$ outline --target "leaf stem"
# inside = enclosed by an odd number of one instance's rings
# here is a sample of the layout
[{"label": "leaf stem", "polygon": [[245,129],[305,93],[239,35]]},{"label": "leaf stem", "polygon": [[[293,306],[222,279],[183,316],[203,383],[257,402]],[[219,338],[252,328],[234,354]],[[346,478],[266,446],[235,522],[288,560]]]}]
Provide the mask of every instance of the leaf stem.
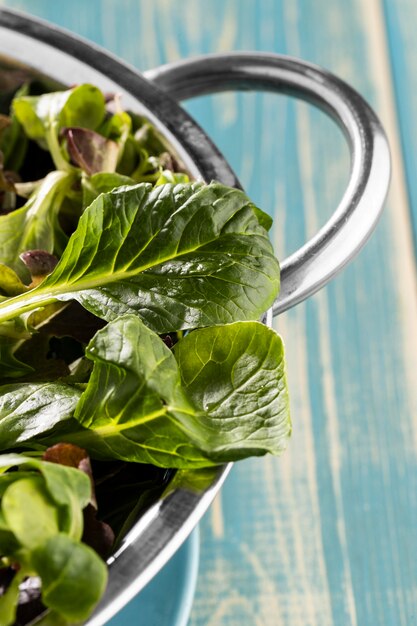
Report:
[{"label": "leaf stem", "polygon": [[45,135],[46,141],[53,160],[57,170],[68,172],[74,169],[64,158],[58,141],[58,134],[59,126],[58,122],[53,122],[46,130]]},{"label": "leaf stem", "polygon": [[30,292],[24,293],[0,303],[0,324],[21,315],[22,314],[47,305],[56,302],[57,298],[52,297],[42,293],[36,293],[36,288]]}]

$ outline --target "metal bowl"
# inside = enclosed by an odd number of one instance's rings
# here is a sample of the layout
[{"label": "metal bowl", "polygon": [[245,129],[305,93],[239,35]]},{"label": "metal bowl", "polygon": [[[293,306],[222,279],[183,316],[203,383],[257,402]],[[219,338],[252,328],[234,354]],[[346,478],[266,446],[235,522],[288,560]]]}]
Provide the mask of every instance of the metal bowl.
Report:
[{"label": "metal bowl", "polygon": [[[32,75],[42,75],[57,85],[89,82],[108,92],[122,93],[124,107],[147,117],[163,136],[170,150],[194,179],[215,180],[239,188],[238,179],[219,151],[193,119],[180,106],[177,100],[220,91],[250,89],[274,91],[302,98],[327,112],[343,130],[349,145],[351,156],[351,175],[346,191],[331,218],[309,242],[281,263],[281,294],[265,318],[266,323],[272,324],[272,316],[293,306],[319,289],[353,258],[370,235],[380,214],[389,184],[390,160],[386,137],[378,119],[360,95],[338,78],[323,69],[294,58],[262,53],[233,53],[225,55],[211,55],[158,68],[141,75],[134,69],[98,47],[48,24],[9,10],[0,9],[0,65],[17,68]],[[163,566],[188,536],[209,506],[227,474],[229,466],[221,466],[189,476],[189,472],[178,472],[161,498],[138,520],[117,551],[109,560],[109,583],[104,597],[87,623],[91,626],[101,626],[117,613]]]}]

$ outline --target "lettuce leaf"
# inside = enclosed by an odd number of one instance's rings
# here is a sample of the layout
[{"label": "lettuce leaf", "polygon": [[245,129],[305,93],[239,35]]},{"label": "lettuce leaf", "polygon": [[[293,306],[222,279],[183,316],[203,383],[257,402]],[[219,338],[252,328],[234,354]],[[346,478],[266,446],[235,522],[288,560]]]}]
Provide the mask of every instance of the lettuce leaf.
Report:
[{"label": "lettuce leaf", "polygon": [[35,549],[31,556],[31,560],[42,581],[42,601],[49,608],[56,611],[72,623],[83,621],[87,618],[101,597],[106,587],[107,577],[106,565],[91,547],[76,541],[67,535],[60,533],[50,537],[46,542]]},{"label": "lettuce leaf", "polygon": [[69,172],[55,171],[48,174],[41,184],[33,193],[24,206],[0,218],[0,255],[1,263],[11,268],[24,280],[30,277],[29,272],[19,257],[20,253],[30,250],[43,250],[50,253],[54,252],[61,253],[67,239],[58,222],[58,213],[63,199],[74,180],[73,176]]},{"label": "lettuce leaf", "polygon": [[83,84],[68,90],[43,94],[39,96],[24,96],[16,97],[13,101],[13,112],[28,137],[36,141],[43,147],[49,150],[57,169],[67,171],[71,169],[68,158],[59,143],[59,133],[62,128],[69,127],[81,127],[94,130],[101,124],[105,115],[105,98],[99,89],[91,85]]},{"label": "lettuce leaf", "polygon": [[[89,615],[103,593],[107,578],[106,565],[92,549],[80,542],[83,530],[83,510],[90,502],[92,490],[90,479],[86,473],[74,468],[23,455],[7,454],[0,457],[0,549],[3,562],[18,564],[18,571],[7,591],[0,599],[0,626],[10,626],[14,623],[18,594],[18,585],[28,576],[39,576],[42,580],[42,601],[45,606],[56,611],[61,618],[70,621],[85,619]],[[13,472],[4,473],[13,467]]]}]

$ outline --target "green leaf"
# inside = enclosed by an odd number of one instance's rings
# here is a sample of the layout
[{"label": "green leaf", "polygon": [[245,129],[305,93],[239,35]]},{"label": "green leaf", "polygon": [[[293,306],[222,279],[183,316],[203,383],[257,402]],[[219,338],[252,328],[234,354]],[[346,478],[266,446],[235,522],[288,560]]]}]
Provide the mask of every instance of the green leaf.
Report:
[{"label": "green leaf", "polygon": [[151,155],[159,155],[167,150],[166,140],[160,132],[149,121],[146,117],[140,116],[131,112],[130,115],[132,119],[134,133],[134,137],[140,149],[143,149]]},{"label": "green leaf", "polygon": [[46,358],[49,347],[49,338],[43,331],[37,332],[36,328],[43,325],[46,329],[48,322],[61,310],[68,305],[56,302],[45,307],[37,309],[31,313],[0,324],[0,384],[11,383],[11,379],[26,377],[30,382],[40,381],[44,382],[47,375],[52,379],[67,375],[69,371],[64,361]]},{"label": "green leaf", "polygon": [[[282,341],[276,333],[259,322],[238,322],[224,326],[194,330],[177,343],[173,354],[161,339],[135,316],[127,314],[109,324],[97,333],[86,349],[86,356],[95,363],[90,379],[76,406],[74,415],[83,428],[77,430],[74,422],[68,422],[65,439],[86,448],[93,456],[104,459],[116,458],[168,467],[195,468],[267,453],[279,454],[284,450],[291,430]],[[52,425],[65,424],[74,410],[72,403],[67,414],[55,408],[52,401],[52,407],[45,406],[46,419],[38,409],[26,423],[33,430],[23,433],[23,439],[41,436],[44,444],[61,440],[63,435],[51,430]],[[0,429],[1,440],[14,446],[22,424],[7,415]],[[57,406],[63,404],[59,395],[65,388],[64,383],[56,383]],[[35,405],[46,396],[39,390],[34,396]],[[13,386],[12,400],[17,386]]]},{"label": "green leaf", "polygon": [[[10,379],[19,378],[34,371],[33,368],[24,363],[15,357],[14,353],[22,343],[19,332],[17,337],[13,337],[15,327],[15,323],[11,325],[7,322],[0,325],[0,379]],[[11,336],[1,334],[2,332],[11,333]]]},{"label": "green leaf", "polygon": [[49,493],[59,507],[60,513],[59,522],[61,531],[65,532],[69,536],[76,540],[81,540],[83,529],[83,509],[90,502],[92,489],[90,479],[85,473],[77,469],[54,463],[46,462],[42,462],[39,468],[43,475]]},{"label": "green leaf", "polygon": [[[142,153],[138,145],[133,136],[129,134],[124,141],[123,150],[121,153],[117,168],[117,172],[123,175],[131,177],[142,160]],[[146,152],[146,158],[148,156]],[[136,179],[135,182],[139,182]]]},{"label": "green leaf", "polygon": [[1,507],[4,518],[9,528],[13,530],[15,536],[23,547],[31,550],[59,532],[59,511],[46,488],[43,477],[34,473],[31,477],[23,478],[11,484],[4,493],[1,503]]},{"label": "green leaf", "polygon": [[[22,127],[13,112],[9,118],[10,123],[2,127],[0,134],[0,149],[3,154],[4,160],[4,169],[18,172],[22,166],[26,155],[28,144],[28,139],[24,132]],[[24,84],[17,90],[16,97],[26,96],[28,90],[28,85]]]},{"label": "green leaf", "polygon": [[67,158],[59,145],[58,139],[59,131],[65,127],[81,127],[95,130],[103,120],[105,113],[105,104],[104,97],[99,89],[91,85],[83,84],[66,91],[49,93],[38,96],[25,96],[15,98],[12,103],[14,114],[24,129],[27,136],[37,141],[44,147],[48,147],[57,169],[71,170]]},{"label": "green leaf", "polygon": [[24,132],[15,115],[12,115],[11,120],[11,124],[1,133],[0,142],[0,150],[2,151],[4,158],[4,169],[17,172],[22,167],[27,150],[28,140]]},{"label": "green leaf", "polygon": [[111,320],[122,314],[135,312],[154,330],[159,333],[226,323],[238,320],[257,319],[273,302],[279,290],[279,267],[263,224],[263,215],[248,199],[243,192],[215,183],[205,186],[195,183],[190,185],[162,185],[153,189],[147,184],[120,188],[100,196],[86,209],[59,263],[52,274],[37,288],[0,304],[0,322],[53,301],[75,299],[91,312],[101,318]]},{"label": "green leaf", "polygon": [[[11,473],[0,473],[0,493],[1,497],[0,520],[0,553],[20,566],[21,579],[29,575],[39,575],[42,580],[42,590],[44,605],[56,610],[67,619],[87,617],[104,590],[107,577],[106,566],[94,551],[80,543],[83,529],[83,509],[91,500],[91,486],[90,477],[79,469],[16,454],[0,455],[0,467],[6,469],[15,468]],[[6,615],[6,609],[10,613],[11,601],[0,599],[1,616]],[[78,597],[77,607],[71,610],[68,600],[70,596],[72,604]]]},{"label": "green leaf", "polygon": [[11,626],[15,623],[16,613],[19,595],[19,586],[25,576],[25,571],[19,571],[14,576],[6,591],[0,598],[0,626]]},{"label": "green leaf", "polygon": [[99,458],[117,458],[169,467],[196,468],[267,453],[279,454],[283,451],[291,430],[282,341],[276,333],[259,322],[240,322],[224,326],[193,331],[175,346],[175,357],[162,340],[135,317],[127,314],[97,333],[87,349],[86,355],[94,361],[93,373],[77,407],[75,416],[87,430],[68,437]]},{"label": "green leaf", "polygon": [[92,549],[85,545],[75,541],[62,533],[51,538],[32,553],[32,562],[42,581],[42,601],[48,607],[56,611],[72,622],[86,619],[98,602],[105,589],[107,581],[107,570],[105,564]]},{"label": "green leaf", "polygon": [[35,457],[31,457],[20,454],[10,453],[0,455],[0,467],[5,470],[15,466],[23,466],[24,471],[32,468],[39,471],[43,476],[50,495],[57,505],[64,506],[72,503],[73,498],[68,496],[68,490],[72,490],[79,502],[80,508],[84,508],[90,500],[91,494],[91,485],[89,477],[83,472],[75,468],[49,462]]},{"label": "green leaf", "polygon": [[225,462],[267,453],[280,454],[285,449],[291,429],[283,343],[280,337],[271,329],[258,322],[239,322],[225,326],[201,329],[190,333],[174,346],[174,352],[178,362],[182,381],[189,398],[202,411],[200,424],[209,434],[207,441],[211,459],[220,462]]},{"label": "green leaf", "polygon": [[160,173],[159,177],[155,183],[155,186],[157,186],[168,183],[175,184],[184,184],[189,183],[189,178],[187,174],[181,173],[176,173],[169,170],[164,170]]},{"label": "green leaf", "polygon": [[[107,118],[105,120],[97,129],[98,132],[107,138],[112,139],[118,142],[123,141],[130,133],[132,129],[132,121],[130,115],[119,107],[121,102],[117,101],[116,108],[118,109],[114,114]],[[117,95],[115,99],[119,100]]]},{"label": "green leaf", "polygon": [[34,462],[36,463],[39,461],[28,456],[28,457],[20,454],[11,452],[11,453],[0,454],[0,475],[8,469],[14,466],[18,466],[26,463],[30,464]]},{"label": "green leaf", "polygon": [[4,385],[0,387],[0,450],[6,450],[28,441],[40,434],[48,431],[58,423],[72,416],[78,401],[81,395],[81,391],[77,387],[56,382],[47,382],[43,383],[24,383]]},{"label": "green leaf", "polygon": [[28,287],[22,282],[20,278],[15,271],[6,265],[0,262],[0,293],[10,297],[15,296],[28,290]]},{"label": "green leaf", "polygon": [[[21,471],[5,472],[0,473],[0,497],[2,497],[8,486],[24,477],[29,477],[33,475],[33,470],[24,471],[20,470]],[[4,530],[7,526],[0,511],[0,529]]]},{"label": "green leaf", "polygon": [[75,468],[45,461],[39,461],[33,466],[41,471],[45,479],[49,492],[57,504],[63,506],[72,506],[75,498],[78,502],[79,509],[83,509],[89,503],[91,496],[91,485],[89,477],[83,472]]},{"label": "green leaf", "polygon": [[91,177],[83,176],[81,181],[83,193],[83,207],[85,208],[91,204],[101,193],[109,192],[118,187],[129,185],[133,185],[134,181],[130,178],[121,174],[115,173],[103,172],[92,175]]},{"label": "green leaf", "polygon": [[[23,470],[17,471],[12,482],[6,473],[1,476],[1,481],[6,483],[2,501],[2,510],[5,521],[22,545],[32,549],[34,545],[30,545],[22,538],[21,533],[28,533],[29,541],[34,542],[38,532],[46,533],[45,529],[37,531],[38,521],[35,512],[39,509],[39,515],[43,515],[45,519],[43,523],[45,527],[47,518],[51,520],[47,528],[51,529],[57,525],[57,529],[64,532],[76,540],[81,539],[83,528],[83,517],[82,510],[91,500],[91,484],[89,476],[80,470],[62,465],[20,455],[7,455],[0,455],[0,467],[23,466]],[[28,475],[28,469],[33,469],[38,471]],[[32,523],[34,528],[30,529]]]},{"label": "green leaf", "polygon": [[12,105],[13,110],[17,118],[22,125],[28,137],[35,140],[43,139],[48,128],[57,123],[62,127],[80,126],[86,128],[95,129],[103,120],[105,113],[105,104],[104,97],[98,88],[87,84],[83,84],[68,90],[43,94],[39,96],[21,96],[14,99]]},{"label": "green leaf", "polygon": [[162,496],[162,500],[178,489],[186,490],[192,493],[200,495],[212,486],[219,474],[219,470],[218,466],[212,466],[195,469],[183,469],[177,470],[164,491]]},{"label": "green leaf", "polygon": [[97,130],[102,135],[115,141],[118,147],[118,153],[117,162],[119,163],[123,159],[126,143],[131,136],[132,122],[130,115],[126,112],[122,110],[120,106],[119,97],[116,95],[114,100],[117,110],[111,117],[107,118]]},{"label": "green leaf", "polygon": [[[20,547],[20,545],[14,534],[7,523],[0,508],[0,555],[11,555],[16,554]],[[15,481],[19,479],[19,476],[13,476],[11,479],[12,474],[20,474],[20,472],[13,472],[9,474],[2,475],[0,484],[1,488],[1,495],[2,497],[6,488]]]},{"label": "green leaf", "polygon": [[169,467],[182,467],[184,463],[193,465],[210,464],[195,444],[193,439],[198,439],[200,435],[198,424],[195,419],[195,408],[191,406],[183,392],[175,358],[160,338],[133,315],[126,315],[113,322],[97,333],[86,349],[86,356],[94,362],[94,368],[87,387],[76,409],[76,417],[86,430],[68,438],[100,458],[117,458]]},{"label": "green leaf", "polygon": [[40,249],[50,253],[56,251],[61,252],[60,245],[63,234],[58,222],[58,214],[61,202],[74,180],[71,174],[56,171],[48,174],[42,183],[31,196],[24,206],[6,215],[0,217],[0,261],[14,270],[22,280],[29,279],[29,273],[19,257],[20,253],[30,250]]}]

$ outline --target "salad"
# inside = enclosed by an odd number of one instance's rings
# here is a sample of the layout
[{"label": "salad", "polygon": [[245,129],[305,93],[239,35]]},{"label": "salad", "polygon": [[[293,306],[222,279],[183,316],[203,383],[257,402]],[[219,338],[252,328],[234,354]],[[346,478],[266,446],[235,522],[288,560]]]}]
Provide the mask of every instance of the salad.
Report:
[{"label": "salad", "polygon": [[164,490],[176,470],[194,470],[265,453],[280,454],[284,449],[291,430],[283,345],[280,336],[259,321],[279,292],[279,266],[268,237],[271,218],[254,205],[242,191],[219,184],[192,181],[147,120],[123,109],[118,94],[105,94],[88,83],[50,94],[38,82],[5,85],[0,76],[0,460],[0,626],[23,623],[48,608],[48,624],[79,624],[88,618],[106,588],[106,560],[137,516]]}]

